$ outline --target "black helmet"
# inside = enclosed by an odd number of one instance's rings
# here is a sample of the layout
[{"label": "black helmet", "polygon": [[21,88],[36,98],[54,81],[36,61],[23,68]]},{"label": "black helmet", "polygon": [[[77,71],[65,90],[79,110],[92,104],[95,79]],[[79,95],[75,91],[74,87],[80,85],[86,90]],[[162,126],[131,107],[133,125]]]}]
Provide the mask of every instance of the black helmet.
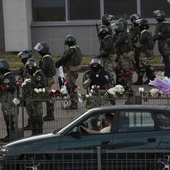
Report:
[{"label": "black helmet", "polygon": [[47,43],[43,42],[38,42],[34,48],[35,50],[43,54],[49,54],[49,47]]},{"label": "black helmet", "polygon": [[72,35],[70,34],[66,36],[64,44],[70,46],[77,44],[76,43],[76,38]]},{"label": "black helmet", "polygon": [[140,19],[136,21],[138,22],[136,23],[139,23],[139,27],[141,30],[148,29],[149,28],[148,21],[149,20],[144,19]]},{"label": "black helmet", "polygon": [[108,25],[106,26],[110,25],[110,21],[111,21],[115,18],[114,15],[104,14],[102,17],[102,24],[104,25]]},{"label": "black helmet", "polygon": [[36,61],[32,58],[31,58],[27,60],[26,65],[28,68],[28,65],[32,65],[33,67],[37,67]]},{"label": "black helmet", "polygon": [[128,24],[126,19],[125,18],[121,18],[117,21],[120,22],[122,22],[124,26],[125,29],[127,29],[127,24]]},{"label": "black helmet", "polygon": [[121,22],[117,22],[115,26],[115,31],[116,31],[120,32],[125,30],[124,24]]},{"label": "black helmet", "polygon": [[138,14],[132,14],[129,18],[133,24],[137,24],[136,21],[137,20],[141,18],[142,17]]},{"label": "black helmet", "polygon": [[8,70],[9,69],[9,65],[8,61],[4,59],[0,59],[0,69],[3,70]]},{"label": "black helmet", "polygon": [[32,55],[31,51],[27,50],[23,50],[25,51],[20,51],[17,56],[20,57],[21,61],[25,64],[26,63],[28,59],[32,57]]},{"label": "black helmet", "polygon": [[153,14],[156,19],[156,20],[161,21],[163,21],[164,20],[166,16],[164,11],[159,10],[155,10],[154,12],[153,10]]},{"label": "black helmet", "polygon": [[105,25],[100,25],[98,28],[98,33],[99,35],[104,34],[109,34],[109,31],[107,26]]}]

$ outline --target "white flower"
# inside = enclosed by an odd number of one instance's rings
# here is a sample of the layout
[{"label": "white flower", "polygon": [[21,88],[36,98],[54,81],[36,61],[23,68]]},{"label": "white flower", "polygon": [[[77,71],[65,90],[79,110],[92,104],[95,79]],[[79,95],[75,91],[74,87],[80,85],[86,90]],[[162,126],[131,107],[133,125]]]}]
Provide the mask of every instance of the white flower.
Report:
[{"label": "white flower", "polygon": [[159,93],[159,90],[155,88],[154,88],[150,90],[151,96],[153,96],[158,93]]},{"label": "white flower", "polygon": [[42,88],[42,92],[45,92],[47,90],[44,88]]},{"label": "white flower", "polygon": [[60,91],[61,91],[62,94],[67,94],[67,91],[66,86],[62,86]]},{"label": "white flower", "polygon": [[90,94],[89,92],[89,96],[92,96],[91,92]]},{"label": "white flower", "polygon": [[39,93],[39,89],[35,88],[34,87],[34,91],[37,93]]},{"label": "white flower", "polygon": [[100,87],[100,85],[98,85],[97,88],[98,90]]},{"label": "white flower", "polygon": [[107,90],[107,92],[115,97],[116,97],[116,95],[115,88],[109,88],[111,89]]},{"label": "white flower", "polygon": [[115,87],[111,88],[108,90],[107,91],[107,92],[115,97],[116,97],[116,95],[117,93],[121,94],[125,93],[123,92],[125,91],[123,86],[121,85],[116,85]]},{"label": "white flower", "polygon": [[34,88],[34,90],[36,93],[45,92],[45,88]]},{"label": "white flower", "polygon": [[143,87],[139,87],[139,93],[142,92],[143,93],[144,92],[144,88]]},{"label": "white flower", "polygon": [[125,91],[123,86],[121,85],[116,85],[115,88],[116,92],[121,93],[119,94],[123,94],[124,90]]},{"label": "white flower", "polygon": [[87,98],[91,97],[87,94],[86,97]]},{"label": "white flower", "polygon": [[96,87],[96,85],[92,85],[91,89],[95,89]]},{"label": "white flower", "polygon": [[164,76],[164,72],[159,71],[156,76],[157,78],[161,78],[161,80]]}]

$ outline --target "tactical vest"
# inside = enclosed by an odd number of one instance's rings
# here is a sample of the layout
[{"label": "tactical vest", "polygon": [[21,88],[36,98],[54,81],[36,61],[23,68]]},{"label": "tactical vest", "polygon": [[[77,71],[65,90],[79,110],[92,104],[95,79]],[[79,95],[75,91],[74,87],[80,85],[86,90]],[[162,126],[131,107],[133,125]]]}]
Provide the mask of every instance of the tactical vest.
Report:
[{"label": "tactical vest", "polygon": [[168,24],[168,29],[165,33],[165,35],[164,39],[170,38],[170,25],[167,20],[159,22],[158,22],[156,26],[155,33],[156,36],[160,31],[162,25],[164,24]]},{"label": "tactical vest", "polygon": [[48,77],[51,77],[57,74],[56,73],[55,63],[53,59],[50,55],[46,54],[48,55],[44,55],[42,58],[42,60],[43,60],[48,57],[51,58],[51,62],[49,68]]},{"label": "tactical vest", "polygon": [[76,45],[68,47],[71,49],[74,49],[75,52],[74,53],[70,58],[66,64],[67,67],[72,66],[77,66],[81,64],[82,60],[82,54],[80,48]]},{"label": "tactical vest", "polygon": [[122,44],[118,45],[117,46],[118,53],[122,53],[120,54],[127,52],[129,52],[133,50],[132,45],[132,40],[130,34],[126,31],[124,31],[120,33],[121,34],[119,35],[124,34],[126,37],[123,42]]},{"label": "tactical vest", "polygon": [[112,40],[112,46],[110,50],[109,54],[114,54],[115,53],[115,49],[113,39],[110,35],[106,35],[100,42],[100,52],[104,50],[105,46],[105,41],[107,38],[111,38]]},{"label": "tactical vest", "polygon": [[143,36],[141,35],[145,32],[148,32],[148,35],[147,40],[142,48],[145,50],[148,49],[150,50],[154,48],[154,43],[151,32],[149,32],[149,31],[145,29],[145,30],[142,31],[140,36]]},{"label": "tactical vest", "polygon": [[99,85],[101,90],[103,86],[103,85],[107,84],[107,82],[104,76],[105,76],[105,71],[104,70],[100,70],[99,73],[92,72],[91,74],[91,78],[92,82],[90,84],[90,88],[94,85]]}]

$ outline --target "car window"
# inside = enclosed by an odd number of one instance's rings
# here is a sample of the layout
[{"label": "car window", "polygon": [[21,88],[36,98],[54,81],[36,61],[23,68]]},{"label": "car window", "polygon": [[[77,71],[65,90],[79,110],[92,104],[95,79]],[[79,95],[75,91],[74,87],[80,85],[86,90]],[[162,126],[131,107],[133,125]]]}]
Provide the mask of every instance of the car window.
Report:
[{"label": "car window", "polygon": [[118,130],[119,132],[126,131],[141,131],[154,130],[154,121],[151,115],[151,113],[147,112],[135,112],[131,111],[133,112],[120,112],[120,114],[118,126]]},{"label": "car window", "polygon": [[163,129],[170,129],[170,115],[166,113],[158,113],[157,116],[158,120],[160,124],[160,128]]}]

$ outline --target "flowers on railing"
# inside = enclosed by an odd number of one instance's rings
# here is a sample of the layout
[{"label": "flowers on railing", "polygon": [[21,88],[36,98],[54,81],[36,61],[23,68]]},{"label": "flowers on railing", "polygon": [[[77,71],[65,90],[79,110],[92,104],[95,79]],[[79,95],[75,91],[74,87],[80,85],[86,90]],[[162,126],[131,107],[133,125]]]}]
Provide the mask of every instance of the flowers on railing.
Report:
[{"label": "flowers on railing", "polygon": [[44,88],[34,88],[34,92],[39,93],[43,93],[47,90]]},{"label": "flowers on railing", "polygon": [[117,97],[122,97],[126,94],[124,94],[125,90],[123,86],[121,85],[116,85],[116,86],[107,90],[108,93],[112,95],[112,96],[116,98]]}]

